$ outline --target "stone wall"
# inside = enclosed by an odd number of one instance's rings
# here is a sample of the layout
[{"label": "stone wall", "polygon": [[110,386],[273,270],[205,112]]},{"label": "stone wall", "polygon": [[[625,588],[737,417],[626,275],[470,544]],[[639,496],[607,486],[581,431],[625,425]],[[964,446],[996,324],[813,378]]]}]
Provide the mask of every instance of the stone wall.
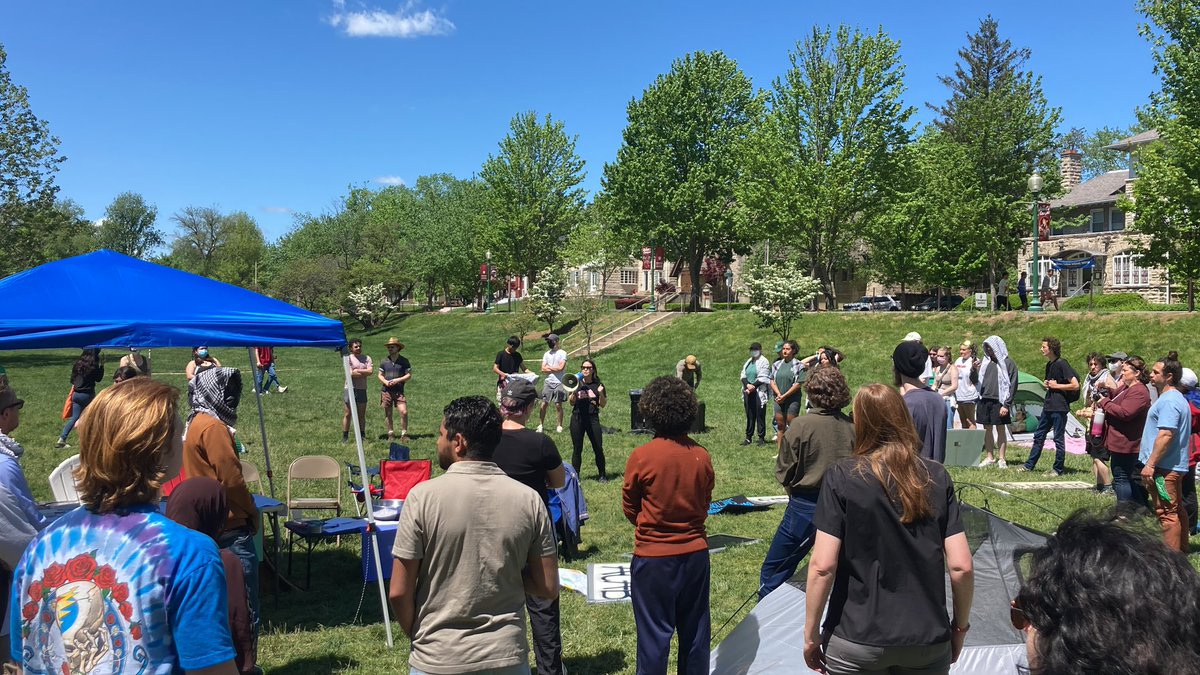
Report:
[{"label": "stone wall", "polygon": [[[1096,257],[1096,266],[1093,270],[1093,282],[1098,293],[1138,293],[1153,303],[1167,303],[1168,295],[1165,270],[1154,268],[1148,269],[1148,285],[1143,286],[1113,285],[1114,275],[1113,257],[1130,249],[1130,241],[1141,236],[1124,232],[1051,236],[1051,240],[1039,242],[1039,256],[1058,257],[1062,253],[1083,251]],[[1018,271],[1027,270],[1032,253],[1032,238],[1024,238],[1022,247],[1018,257]],[[1060,282],[1060,296],[1064,298],[1067,294],[1065,283]],[[1181,289],[1175,288],[1173,292],[1178,293]]]}]

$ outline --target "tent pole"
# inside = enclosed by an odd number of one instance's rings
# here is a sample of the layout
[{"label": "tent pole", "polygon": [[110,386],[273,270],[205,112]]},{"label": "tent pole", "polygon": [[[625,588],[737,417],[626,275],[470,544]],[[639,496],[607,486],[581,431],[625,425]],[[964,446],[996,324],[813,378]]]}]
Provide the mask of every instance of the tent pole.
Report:
[{"label": "tent pole", "polygon": [[265,421],[261,394],[258,390],[258,378],[257,365],[255,361],[255,353],[253,347],[247,347],[250,366],[250,372],[253,377],[261,438],[263,448],[266,471],[271,499],[276,499],[273,481],[273,473],[270,460],[267,437],[265,429]]},{"label": "tent pole", "polygon": [[[363,479],[363,487],[364,503],[368,525],[368,535],[371,543],[385,627],[387,646],[393,648],[393,640],[387,594],[385,586],[376,525],[366,465],[362,434],[356,406],[351,399],[347,398],[347,405],[350,411],[360,469],[360,475]],[[346,396],[352,397],[353,391],[349,353],[342,354],[344,368]]]}]

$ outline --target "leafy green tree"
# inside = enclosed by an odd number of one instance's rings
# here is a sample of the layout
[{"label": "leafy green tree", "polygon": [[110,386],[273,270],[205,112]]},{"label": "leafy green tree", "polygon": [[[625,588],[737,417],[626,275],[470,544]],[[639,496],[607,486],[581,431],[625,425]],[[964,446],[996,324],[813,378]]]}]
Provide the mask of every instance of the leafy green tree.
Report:
[{"label": "leafy green tree", "polygon": [[951,92],[948,100],[940,106],[929,106],[937,113],[936,126],[949,140],[965,147],[964,164],[956,169],[974,180],[976,200],[968,211],[979,219],[972,225],[971,245],[958,252],[966,286],[985,278],[993,289],[1000,272],[1013,266],[1024,236],[1029,236],[1029,197],[1025,183],[1035,169],[1045,178],[1045,194],[1056,194],[1060,185],[1055,156],[1055,131],[1061,119],[1060,109],[1049,106],[1042,89],[1041,78],[1023,69],[1030,55],[1029,49],[1015,49],[1010,41],[1000,36],[997,22],[989,16],[981,21],[977,32],[968,36],[968,45],[960,50],[954,75],[939,78]]},{"label": "leafy green tree", "polygon": [[567,277],[565,269],[560,265],[551,265],[541,270],[537,279],[531,287],[527,303],[532,314],[540,320],[548,324],[550,332],[553,332],[555,321],[564,314],[565,310],[564,302],[566,298],[567,286]]},{"label": "leafy green tree", "polygon": [[446,297],[476,297],[482,290],[478,269],[485,261],[488,241],[483,232],[486,210],[483,206],[484,187],[476,181],[465,181],[446,174],[419,177],[412,189],[413,198],[411,217],[412,237],[407,243],[410,269],[420,287],[424,288],[429,306],[438,290]]},{"label": "leafy green tree", "polygon": [[1125,153],[1104,149],[1105,147],[1145,130],[1141,124],[1129,128],[1104,126],[1093,131],[1087,135],[1079,149],[1082,153],[1082,177],[1084,181],[1111,171],[1120,170],[1129,168]]},{"label": "leafy green tree", "polygon": [[696,52],[674,62],[669,72],[659,76],[627,109],[628,121],[616,161],[605,166],[603,186],[611,201],[612,225],[644,245],[663,247],[667,258],[686,263],[693,289],[691,310],[698,311],[701,268],[705,257],[747,252],[758,229],[747,218],[739,217],[734,186],[744,174],[740,149],[761,119],[762,103],[745,74],[723,52]]},{"label": "leafy green tree", "polygon": [[789,339],[792,324],[802,316],[821,289],[821,283],[804,272],[800,266],[793,262],[769,265],[753,264],[747,268],[743,283],[751,304],[751,312],[758,318],[760,327],[768,328],[785,340]]},{"label": "leafy green tree", "polygon": [[164,243],[163,233],[156,228],[157,208],[153,205],[146,202],[142,195],[132,192],[124,192],[116,197],[106,209],[104,218],[98,229],[97,236],[98,244],[102,247],[134,257],[144,258]]},{"label": "leafy green tree", "polygon": [[203,207],[187,206],[171,217],[179,225],[170,256],[173,266],[205,276],[212,277],[216,269],[218,253],[225,244],[229,236],[228,221],[216,207]]},{"label": "leafy green tree", "polygon": [[245,212],[239,211],[225,216],[226,238],[218,253],[214,276],[218,280],[256,290],[260,288],[258,271],[266,252],[266,245],[264,236],[256,221]]},{"label": "leafy green tree", "polygon": [[843,25],[834,33],[816,28],[789,55],[790,67],[783,76],[775,80],[769,96],[770,107],[763,125],[748,147],[746,166],[747,180],[740,182],[739,197],[753,220],[764,225],[772,237],[791,241],[802,251],[811,274],[821,282],[827,308],[836,306],[833,279],[834,268],[847,265],[862,237],[884,213],[901,177],[897,153],[906,146],[912,133],[908,123],[915,109],[902,104],[903,70],[899,55],[899,44],[881,30],[868,35]]},{"label": "leafy green tree", "polygon": [[532,281],[546,264],[562,261],[564,243],[582,217],[586,193],[580,186],[585,177],[584,162],[576,153],[576,137],[568,136],[564,124],[547,115],[540,122],[536,113],[529,111],[515,116],[510,123],[510,132],[499,144],[499,151],[484,162],[479,177],[487,188],[487,201],[495,226],[490,243],[501,269],[528,275]]},{"label": "leafy green tree", "polygon": [[617,271],[629,265],[640,245],[628,230],[622,230],[613,224],[608,208],[606,195],[602,193],[588,207],[582,223],[572,234],[565,255],[566,262],[572,266],[579,266],[600,276],[600,300],[604,299],[609,281]]}]

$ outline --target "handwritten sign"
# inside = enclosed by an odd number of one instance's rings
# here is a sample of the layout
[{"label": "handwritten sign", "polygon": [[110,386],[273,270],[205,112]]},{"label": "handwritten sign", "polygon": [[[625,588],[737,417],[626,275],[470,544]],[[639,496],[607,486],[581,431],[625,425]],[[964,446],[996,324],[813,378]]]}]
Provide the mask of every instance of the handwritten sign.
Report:
[{"label": "handwritten sign", "polygon": [[625,602],[631,601],[631,568],[629,563],[598,563],[588,565],[588,603],[593,604],[602,603]]}]

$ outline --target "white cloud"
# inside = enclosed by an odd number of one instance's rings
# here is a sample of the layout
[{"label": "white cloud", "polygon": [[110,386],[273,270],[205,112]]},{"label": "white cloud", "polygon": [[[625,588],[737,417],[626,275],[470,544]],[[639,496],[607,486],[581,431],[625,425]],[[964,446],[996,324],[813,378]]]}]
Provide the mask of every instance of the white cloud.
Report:
[{"label": "white cloud", "polygon": [[368,8],[362,11],[344,11],[344,0],[334,0],[335,14],[328,20],[331,25],[341,29],[348,37],[383,37],[414,38],[450,34],[456,29],[455,24],[448,19],[431,10],[416,11],[410,3],[392,12]]},{"label": "white cloud", "polygon": [[405,186],[406,182],[400,176],[391,175],[387,176],[381,176],[374,179],[376,183],[389,186]]},{"label": "white cloud", "polygon": [[267,206],[262,208],[263,211],[270,214],[295,214],[294,210],[290,208],[282,206]]}]

